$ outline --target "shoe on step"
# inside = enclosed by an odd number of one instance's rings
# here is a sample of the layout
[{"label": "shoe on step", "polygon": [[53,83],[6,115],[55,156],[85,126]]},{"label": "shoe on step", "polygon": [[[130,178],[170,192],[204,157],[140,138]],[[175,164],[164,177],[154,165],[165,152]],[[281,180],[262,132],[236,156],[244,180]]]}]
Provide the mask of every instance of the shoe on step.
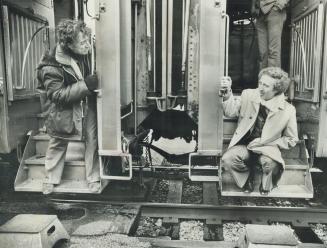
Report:
[{"label": "shoe on step", "polygon": [[100,191],[100,182],[98,181],[96,182],[94,182],[88,183],[88,187],[89,189],[92,193],[96,193]]},{"label": "shoe on step", "polygon": [[54,184],[48,183],[43,183],[43,193],[44,195],[48,195],[52,193],[53,193],[54,189]]},{"label": "shoe on step", "polygon": [[259,189],[259,191],[261,195],[265,195],[265,196],[269,194],[270,191],[268,190],[264,190],[262,184],[260,184]]},{"label": "shoe on step", "polygon": [[243,188],[244,193],[249,193],[253,192],[254,188],[254,184],[253,180],[250,179],[249,178]]}]

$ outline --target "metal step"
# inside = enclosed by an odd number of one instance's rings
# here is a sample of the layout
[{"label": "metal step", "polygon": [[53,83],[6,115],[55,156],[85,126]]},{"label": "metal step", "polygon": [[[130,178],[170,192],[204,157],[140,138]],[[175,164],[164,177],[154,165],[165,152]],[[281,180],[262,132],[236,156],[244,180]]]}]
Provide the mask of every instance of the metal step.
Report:
[{"label": "metal step", "polygon": [[[85,149],[85,143],[82,141],[76,139],[72,139],[69,143],[66,154],[66,160],[82,160],[84,159]],[[34,136],[32,136],[32,138],[35,142],[36,152],[37,155],[45,155],[47,150],[50,137],[49,135],[45,134],[38,134]]]},{"label": "metal step", "polygon": [[[54,193],[75,193],[90,194],[94,194],[89,190],[87,181],[85,179],[83,180],[61,180],[60,184],[54,187]],[[15,191],[32,192],[42,192],[43,180],[41,179],[30,179],[30,178],[16,185],[15,186]],[[109,181],[101,181],[101,191],[96,194],[100,194],[105,187],[107,186],[108,182]]]},{"label": "metal step", "polygon": [[311,174],[306,172],[305,170],[288,170],[286,169],[283,174],[279,182],[278,187],[273,189],[268,195],[261,195],[259,190],[259,186],[261,182],[260,176],[257,174],[255,178],[254,183],[255,187],[253,192],[249,193],[245,193],[242,189],[238,188],[235,182],[230,173],[226,171],[222,173],[221,190],[221,196],[242,196],[247,197],[251,196],[258,197],[262,197],[301,198],[310,199],[308,198],[313,198],[313,193],[311,181]]},{"label": "metal step", "polygon": [[[25,160],[25,165],[24,169],[26,170],[28,174],[28,178],[33,179],[31,180],[40,179],[44,179],[45,177],[45,157],[41,157],[37,155],[34,156]],[[84,180],[85,178],[85,162],[83,161],[66,161],[62,177],[62,179],[67,180]]]},{"label": "metal step", "polygon": [[[15,191],[19,191],[42,192],[42,187],[45,177],[45,154],[37,154],[37,146],[38,142],[48,142],[50,136],[46,135],[36,135],[35,132],[32,132],[25,147],[23,155],[17,174],[14,185]],[[90,193],[86,179],[85,173],[84,150],[84,142],[77,142],[74,141],[69,143],[62,179],[60,184],[54,188],[54,192],[67,193]],[[108,180],[101,180],[101,190],[96,193],[101,193],[105,186],[108,184]],[[47,143],[42,145],[47,147]]]},{"label": "metal step", "polygon": [[268,195],[261,195],[259,191],[259,186],[261,183],[261,179],[259,173],[255,173],[254,187],[255,185],[254,191],[250,193],[244,193],[242,189],[238,188],[233,178],[230,173],[222,168],[220,168],[220,173],[221,183],[220,185],[221,195],[226,196],[242,196],[246,197],[250,196],[261,197],[278,197],[301,198],[307,198],[305,199],[313,198],[313,188],[311,175],[307,157],[307,154],[304,142],[300,141],[295,147],[289,150],[282,150],[282,156],[286,164],[285,169],[278,183],[278,187],[273,189]]}]

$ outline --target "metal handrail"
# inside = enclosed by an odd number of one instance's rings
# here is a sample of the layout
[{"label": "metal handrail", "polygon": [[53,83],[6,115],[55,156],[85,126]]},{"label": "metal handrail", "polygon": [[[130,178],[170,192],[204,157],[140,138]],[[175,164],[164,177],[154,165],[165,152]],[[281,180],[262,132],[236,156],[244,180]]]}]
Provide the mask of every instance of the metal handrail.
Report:
[{"label": "metal handrail", "polygon": [[225,26],[226,30],[225,35],[225,65],[224,76],[228,76],[228,66],[229,60],[228,62],[229,56],[228,58],[229,50],[229,25],[230,19],[228,14],[224,11],[222,12],[222,16],[226,21]]},{"label": "metal handrail", "polygon": [[33,40],[37,33],[38,33],[45,28],[49,28],[49,26],[48,25],[44,25],[36,30],[33,34],[30,40],[29,41],[27,46],[25,50],[22,64],[21,75],[21,85],[16,85],[15,89],[24,89],[25,87],[24,75],[25,69],[27,58],[28,53],[30,49],[31,44]]}]

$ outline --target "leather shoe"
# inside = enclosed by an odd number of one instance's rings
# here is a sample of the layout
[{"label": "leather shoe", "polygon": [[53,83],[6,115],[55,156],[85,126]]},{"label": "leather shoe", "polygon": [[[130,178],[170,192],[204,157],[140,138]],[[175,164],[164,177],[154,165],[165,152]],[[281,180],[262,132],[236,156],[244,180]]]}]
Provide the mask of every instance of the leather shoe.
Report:
[{"label": "leather shoe", "polygon": [[44,195],[48,195],[52,193],[53,193],[54,189],[54,184],[48,183],[43,183],[43,193]]},{"label": "leather shoe", "polygon": [[253,192],[254,189],[254,185],[253,180],[250,179],[249,178],[243,188],[243,190],[245,193],[249,193]]},{"label": "leather shoe", "polygon": [[100,191],[100,182],[90,182],[92,183],[88,183],[88,187],[89,189],[92,193],[96,193]]},{"label": "leather shoe", "polygon": [[260,184],[259,189],[261,195],[269,195],[267,194],[271,191],[267,190],[264,190],[262,186],[262,184]]}]

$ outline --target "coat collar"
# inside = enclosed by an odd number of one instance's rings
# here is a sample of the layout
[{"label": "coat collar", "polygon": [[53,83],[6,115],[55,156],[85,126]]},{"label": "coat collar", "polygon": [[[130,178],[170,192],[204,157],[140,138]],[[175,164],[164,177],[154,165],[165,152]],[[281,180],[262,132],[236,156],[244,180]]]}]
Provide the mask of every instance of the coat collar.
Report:
[{"label": "coat collar", "polygon": [[71,66],[72,62],[72,58],[64,52],[63,48],[58,43],[56,50],[55,57],[57,61],[58,62],[65,65],[70,66]]},{"label": "coat collar", "polygon": [[74,76],[76,76],[79,80],[83,79],[83,74],[82,74],[80,69],[75,60],[65,52],[61,46],[61,45],[58,44],[57,47],[55,57],[58,63],[68,66],[70,66],[73,70],[75,74]]},{"label": "coat collar", "polygon": [[255,96],[250,100],[255,103],[264,105],[265,107],[269,109],[269,111],[276,112],[285,108],[285,104],[286,102],[284,93],[277,95],[271,99],[267,101],[261,99],[260,94],[258,89],[256,89],[256,91]]}]

